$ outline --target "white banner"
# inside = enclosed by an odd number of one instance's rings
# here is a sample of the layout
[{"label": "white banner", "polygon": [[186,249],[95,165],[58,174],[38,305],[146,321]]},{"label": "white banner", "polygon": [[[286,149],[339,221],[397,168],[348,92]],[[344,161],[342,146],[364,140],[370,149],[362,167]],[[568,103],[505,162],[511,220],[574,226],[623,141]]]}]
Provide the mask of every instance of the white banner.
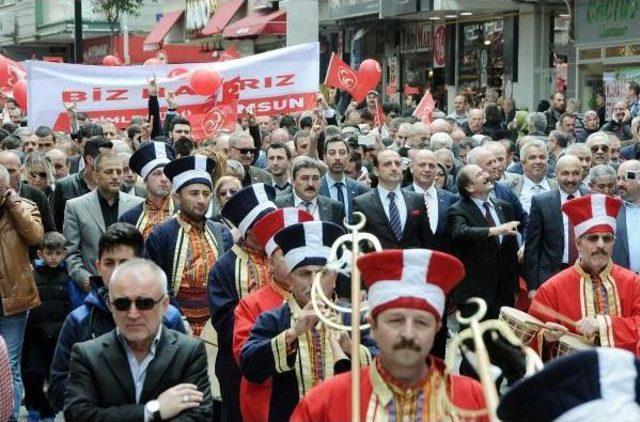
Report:
[{"label": "white banner", "polygon": [[239,88],[238,114],[243,114],[247,105],[254,105],[256,115],[266,115],[292,113],[315,108],[319,73],[319,43],[309,43],[276,50],[244,58],[219,63],[177,64],[146,66],[127,66],[117,67],[63,64],[38,61],[27,61],[28,79],[28,119],[31,129],[42,125],[51,127],[55,130],[69,130],[69,122],[63,103],[76,101],[78,111],[85,112],[93,119],[111,120],[120,128],[127,127],[134,116],[147,116],[147,80],[155,75],[160,89],[159,98],[162,112],[166,111],[166,103],[162,100],[167,90],[174,90],[180,113],[187,116],[200,107],[208,97],[195,94],[189,85],[189,71],[204,67],[217,71],[225,81],[236,80]]}]

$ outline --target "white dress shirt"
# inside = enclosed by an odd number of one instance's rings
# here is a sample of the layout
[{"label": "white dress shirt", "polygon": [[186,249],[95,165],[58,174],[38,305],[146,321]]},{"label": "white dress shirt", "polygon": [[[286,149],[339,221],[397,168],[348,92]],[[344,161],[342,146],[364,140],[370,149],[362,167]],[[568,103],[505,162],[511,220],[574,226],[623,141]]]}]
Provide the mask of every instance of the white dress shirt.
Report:
[{"label": "white dress shirt", "polygon": [[[486,211],[484,205],[485,201],[489,204],[489,208],[491,216],[496,226],[502,224],[498,214],[492,201],[488,198],[484,200],[477,198],[471,198],[475,205],[479,208],[482,215],[486,217]],[[503,235],[499,235],[499,243],[502,243]]]},{"label": "white dress shirt", "polygon": [[[567,215],[562,211],[563,225],[563,234],[564,246],[563,250],[562,263],[567,265],[569,257],[569,223]],[[568,194],[561,189],[559,189],[561,198],[561,207],[567,200]],[[573,193],[574,199],[581,196],[579,189]]]},{"label": "white dress shirt", "polygon": [[414,182],[413,185],[415,192],[422,194],[424,197],[431,230],[435,235],[438,224],[438,205],[437,190],[433,184],[426,190],[425,190],[416,184]]},{"label": "white dress shirt", "polygon": [[342,189],[344,200],[344,205],[345,215],[349,215],[350,210],[349,207],[348,195],[346,175],[345,177],[344,175],[342,180],[335,180],[330,177],[327,172],[325,176],[327,183],[329,194],[332,199],[338,201],[338,195],[337,188],[335,185],[336,183],[341,182],[343,183]]},{"label": "white dress shirt", "polygon": [[[313,200],[309,201],[312,205],[310,205],[309,213],[313,215],[316,220],[320,221],[319,211],[317,201],[317,195]],[[302,203],[306,201],[302,199],[297,196],[294,190],[293,194],[294,198],[294,207],[300,209],[307,211],[306,207]]]},{"label": "white dress shirt", "polygon": [[546,192],[551,190],[550,184],[545,176],[540,183],[536,183],[530,180],[527,176],[523,175],[523,183],[521,192],[519,198],[522,205],[524,209],[527,213],[530,213],[531,201],[533,196],[540,193]]},{"label": "white dress shirt", "polygon": [[[399,186],[393,191],[395,194],[395,203],[398,209],[401,225],[402,232],[404,230],[407,218],[407,207],[401,190]],[[390,217],[389,208],[390,202],[388,196],[389,191],[382,186],[378,185],[378,193],[388,220],[390,221]]]}]

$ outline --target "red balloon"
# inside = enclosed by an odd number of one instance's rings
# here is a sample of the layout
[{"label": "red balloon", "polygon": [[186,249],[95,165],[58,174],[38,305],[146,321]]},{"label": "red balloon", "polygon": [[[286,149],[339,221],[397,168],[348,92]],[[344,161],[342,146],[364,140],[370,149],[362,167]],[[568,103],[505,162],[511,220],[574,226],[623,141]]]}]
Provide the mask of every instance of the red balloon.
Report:
[{"label": "red balloon", "polygon": [[23,79],[18,80],[13,86],[13,97],[21,108],[26,111],[27,107],[27,80]]},{"label": "red balloon", "polygon": [[156,58],[148,58],[143,64],[143,66],[150,66],[157,65],[161,64],[159,60]]},{"label": "red balloon", "polygon": [[366,59],[360,64],[359,71],[359,78],[360,82],[365,84],[370,90],[376,87],[380,81],[382,74],[381,66],[376,60],[372,59]]},{"label": "red balloon", "polygon": [[105,66],[120,66],[121,63],[118,57],[113,55],[108,55],[103,58],[102,63]]},{"label": "red balloon", "polygon": [[205,68],[200,68],[192,72],[190,79],[190,86],[198,95],[213,95],[218,90],[222,83],[222,78],[218,72]]}]

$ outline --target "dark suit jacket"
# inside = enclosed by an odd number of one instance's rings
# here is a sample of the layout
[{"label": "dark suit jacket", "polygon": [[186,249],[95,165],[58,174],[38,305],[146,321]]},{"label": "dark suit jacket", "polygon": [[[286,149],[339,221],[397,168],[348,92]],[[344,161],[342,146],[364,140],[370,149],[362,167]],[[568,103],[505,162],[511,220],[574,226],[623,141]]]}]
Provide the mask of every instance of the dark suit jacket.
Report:
[{"label": "dark suit jacket", "polygon": [[[564,232],[560,192],[558,188],[535,195],[532,199],[525,243],[524,260],[524,274],[529,290],[537,289],[547,280],[560,271],[561,267],[564,248]],[[582,195],[588,194],[582,187],[580,191]]]},{"label": "dark suit jacket", "polygon": [[81,155],[79,153],[68,158],[69,170],[69,174],[75,174],[79,172],[79,164],[81,159]]},{"label": "dark suit jacket", "polygon": [[612,259],[614,263],[628,269],[630,268],[628,234],[626,222],[626,211],[623,203],[617,217],[616,232],[616,238],[612,255]]},{"label": "dark suit jacket", "polygon": [[212,400],[207,369],[207,360],[204,343],[198,339],[191,338],[165,327],[162,332],[154,358],[148,366],[139,404],[136,404],[135,389],[125,351],[114,330],[98,338],[74,345],[71,353],[69,378],[65,399],[64,418],[68,421],[144,421],[144,405],[168,389],[182,383],[194,383],[204,395],[203,403],[199,407],[184,411],[172,420],[193,421],[212,421]]},{"label": "dark suit jacket", "polygon": [[[342,227],[344,218],[345,217],[343,205],[337,201],[330,198],[319,195],[317,196],[318,212],[321,220],[323,221],[335,223]],[[279,208],[294,207],[294,193],[277,197],[274,202]]]},{"label": "dark suit jacket", "polygon": [[[353,202],[354,198],[370,190],[371,189],[350,178],[346,177],[347,196],[345,199],[346,203],[344,209],[345,207],[345,215],[348,208],[349,213],[349,217],[353,212]],[[327,179],[327,174],[321,178],[321,182],[319,194],[320,195],[331,198],[331,195],[329,191],[329,187]]]},{"label": "dark suit jacket", "polygon": [[36,204],[41,215],[43,227],[45,232],[55,231],[56,227],[51,209],[47,197],[42,191],[23,182],[20,185],[20,190],[19,195],[24,198],[28,199]]},{"label": "dark suit jacket", "polygon": [[64,215],[65,207],[67,201],[85,194],[89,192],[90,190],[82,178],[82,173],[74,173],[76,174],[71,174],[57,181],[56,186],[51,199],[52,209],[55,224],[59,232],[63,232]]},{"label": "dark suit jacket", "polygon": [[[494,236],[489,236],[489,226],[483,214],[473,201],[465,197],[449,208],[448,217],[452,239],[452,253],[462,261],[466,270],[466,276],[452,294],[451,298],[454,303],[461,303],[472,297],[479,297],[485,300],[492,309],[502,306],[513,306],[516,292],[518,287],[517,278],[517,253],[518,247],[516,237],[512,235],[503,237],[502,243],[498,245],[498,238]],[[514,212],[511,205],[507,202],[491,198],[501,224],[515,219]]]},{"label": "dark suit jacket", "polygon": [[515,215],[515,219],[520,222],[517,230],[521,233],[526,233],[526,228],[528,221],[528,215],[523,208],[521,203],[519,199],[511,189],[499,183],[494,183],[494,191],[496,198],[497,198],[510,203],[514,210]]},{"label": "dark suit jacket", "polygon": [[435,240],[430,228],[425,204],[423,196],[414,192],[402,191],[407,210],[407,216],[402,239],[398,240],[393,233],[390,221],[387,217],[381,200],[379,196],[379,190],[376,188],[354,199],[354,211],[360,211],[365,215],[367,220],[363,231],[375,235],[380,241],[383,249],[434,248]]},{"label": "dark suit jacket", "polygon": [[[450,207],[460,199],[458,195],[436,187],[438,206],[438,219],[435,233],[434,234],[433,249],[448,252],[451,246],[449,241],[451,241],[450,230],[447,219],[447,214]],[[413,184],[402,189],[409,192],[416,192]]]}]

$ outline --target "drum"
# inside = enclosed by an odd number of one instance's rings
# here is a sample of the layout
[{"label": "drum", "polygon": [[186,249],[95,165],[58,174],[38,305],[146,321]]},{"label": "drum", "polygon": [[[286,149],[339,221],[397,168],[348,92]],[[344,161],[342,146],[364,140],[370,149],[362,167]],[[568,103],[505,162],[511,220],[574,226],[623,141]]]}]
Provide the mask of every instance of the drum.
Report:
[{"label": "drum", "polygon": [[544,324],[543,322],[527,313],[514,308],[504,306],[500,310],[499,319],[505,322],[512,330],[517,337],[521,339],[524,345],[528,345],[534,338],[536,334]]},{"label": "drum", "polygon": [[593,348],[594,346],[585,339],[584,340],[579,337],[572,335],[567,335],[565,334],[559,339],[556,353],[556,357],[562,356],[579,351],[586,350]]}]

